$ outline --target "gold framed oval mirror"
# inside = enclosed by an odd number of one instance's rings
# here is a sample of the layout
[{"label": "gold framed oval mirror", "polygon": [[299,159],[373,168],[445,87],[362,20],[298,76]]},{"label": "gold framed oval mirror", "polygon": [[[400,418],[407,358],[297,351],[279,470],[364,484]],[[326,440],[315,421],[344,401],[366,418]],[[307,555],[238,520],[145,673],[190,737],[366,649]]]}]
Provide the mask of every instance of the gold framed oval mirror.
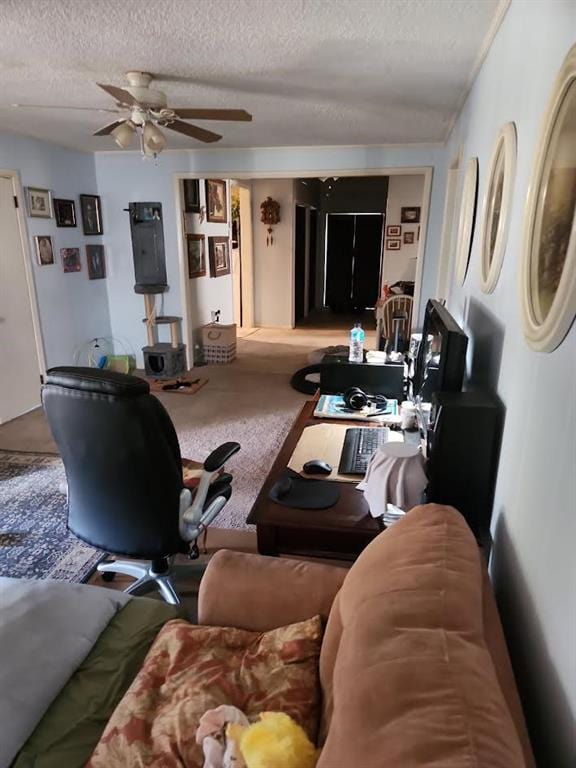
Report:
[{"label": "gold framed oval mirror", "polygon": [[512,196],[516,171],[517,139],[515,124],[511,122],[504,124],[497,137],[488,168],[488,178],[483,205],[483,222],[481,252],[481,287],[483,292],[490,293],[494,291],[499,278],[506,248],[512,203]]},{"label": "gold framed oval mirror", "polygon": [[557,77],[544,118],[529,186],[524,223],[524,238],[520,278],[523,329],[528,343],[535,351],[549,352],[555,349],[567,334],[576,314],[576,44],[570,50]]}]

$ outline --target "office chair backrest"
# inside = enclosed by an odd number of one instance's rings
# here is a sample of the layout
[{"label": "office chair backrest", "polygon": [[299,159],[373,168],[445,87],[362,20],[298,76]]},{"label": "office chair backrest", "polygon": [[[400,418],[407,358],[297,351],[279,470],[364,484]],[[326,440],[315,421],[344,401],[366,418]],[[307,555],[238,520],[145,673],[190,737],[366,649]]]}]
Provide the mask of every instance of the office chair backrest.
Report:
[{"label": "office chair backrest", "polygon": [[162,405],[149,391],[149,386],[143,379],[118,373],[90,368],[59,367],[49,370],[42,391],[42,400],[51,430],[65,466],[68,486],[69,529],[81,539],[108,552],[152,559],[186,551],[187,547],[180,537],[178,524],[180,492],[183,486],[180,450],[174,426]]}]

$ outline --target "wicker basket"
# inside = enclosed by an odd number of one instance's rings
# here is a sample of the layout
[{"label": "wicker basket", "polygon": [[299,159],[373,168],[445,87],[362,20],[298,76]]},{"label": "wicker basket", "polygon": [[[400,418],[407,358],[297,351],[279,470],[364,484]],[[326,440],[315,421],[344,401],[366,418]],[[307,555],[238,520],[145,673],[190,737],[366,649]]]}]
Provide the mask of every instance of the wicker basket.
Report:
[{"label": "wicker basket", "polygon": [[210,323],[202,327],[202,334],[204,361],[207,365],[214,364],[226,364],[232,362],[236,356],[236,324],[229,325],[217,323]]}]

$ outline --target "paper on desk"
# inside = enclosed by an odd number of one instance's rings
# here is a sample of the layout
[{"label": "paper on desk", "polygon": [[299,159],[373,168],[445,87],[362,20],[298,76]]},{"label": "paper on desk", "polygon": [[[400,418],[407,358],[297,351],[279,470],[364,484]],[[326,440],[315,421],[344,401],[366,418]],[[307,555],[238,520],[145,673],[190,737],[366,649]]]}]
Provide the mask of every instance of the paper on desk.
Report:
[{"label": "paper on desk", "polygon": [[[326,423],[306,427],[303,432],[288,464],[289,468],[307,477],[331,481],[349,482],[357,484],[360,480],[360,475],[342,475],[337,472],[346,432],[350,425]],[[302,469],[304,463],[313,459],[322,459],[331,465],[334,469],[330,475],[306,475]],[[402,433],[389,430],[389,442],[404,442]]]}]

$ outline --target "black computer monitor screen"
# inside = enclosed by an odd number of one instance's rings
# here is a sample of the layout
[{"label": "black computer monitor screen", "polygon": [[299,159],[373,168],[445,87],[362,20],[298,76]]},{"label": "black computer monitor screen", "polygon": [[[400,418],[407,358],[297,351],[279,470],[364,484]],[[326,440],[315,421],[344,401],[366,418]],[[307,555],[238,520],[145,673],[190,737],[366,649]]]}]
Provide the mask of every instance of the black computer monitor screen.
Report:
[{"label": "black computer monitor screen", "polygon": [[412,385],[413,400],[430,402],[433,393],[439,391],[460,391],[464,377],[467,337],[446,309],[437,301],[429,300],[426,309],[421,341],[418,351]]}]

